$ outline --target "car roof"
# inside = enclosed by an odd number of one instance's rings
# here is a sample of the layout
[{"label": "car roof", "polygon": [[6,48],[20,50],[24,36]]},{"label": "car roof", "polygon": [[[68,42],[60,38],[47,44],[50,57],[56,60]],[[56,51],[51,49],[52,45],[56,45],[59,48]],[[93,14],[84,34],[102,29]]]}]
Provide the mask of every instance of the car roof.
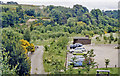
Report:
[{"label": "car roof", "polygon": [[82,55],[74,55],[71,57],[85,57]]},{"label": "car roof", "polygon": [[75,47],[78,48],[85,48],[83,47]]}]

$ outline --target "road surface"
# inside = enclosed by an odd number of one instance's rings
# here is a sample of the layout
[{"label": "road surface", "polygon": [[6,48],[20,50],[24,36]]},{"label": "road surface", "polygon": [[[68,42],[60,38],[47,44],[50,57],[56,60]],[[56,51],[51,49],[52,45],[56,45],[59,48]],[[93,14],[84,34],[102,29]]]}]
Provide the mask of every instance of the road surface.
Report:
[{"label": "road surface", "polygon": [[31,57],[31,74],[46,74],[44,70],[43,63],[43,54],[44,50],[43,52],[44,47],[42,46],[38,46],[38,47],[35,51],[31,56],[30,59]]}]

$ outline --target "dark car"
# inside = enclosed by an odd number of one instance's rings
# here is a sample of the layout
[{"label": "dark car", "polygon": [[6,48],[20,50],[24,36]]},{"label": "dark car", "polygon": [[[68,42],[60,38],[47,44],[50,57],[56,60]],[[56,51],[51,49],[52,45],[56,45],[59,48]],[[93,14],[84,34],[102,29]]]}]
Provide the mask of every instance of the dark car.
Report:
[{"label": "dark car", "polygon": [[80,43],[75,43],[74,45],[77,47],[81,47],[84,46]]},{"label": "dark car", "polygon": [[70,47],[70,49],[73,49],[73,44],[71,44]]}]

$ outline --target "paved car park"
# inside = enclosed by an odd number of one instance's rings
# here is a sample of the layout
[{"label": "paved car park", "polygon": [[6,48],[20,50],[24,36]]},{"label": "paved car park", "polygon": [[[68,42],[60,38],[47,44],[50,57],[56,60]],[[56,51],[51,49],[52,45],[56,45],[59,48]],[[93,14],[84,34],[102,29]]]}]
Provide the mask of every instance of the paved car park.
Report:
[{"label": "paved car park", "polygon": [[[94,53],[97,55],[94,57],[96,62],[97,62],[98,65],[99,63],[98,67],[100,68],[104,68],[105,66],[105,59],[110,59],[110,65],[109,63],[108,67],[116,67],[114,66],[118,67],[118,49],[113,48],[117,45],[108,45],[102,44],[104,45],[84,45],[84,47],[87,51],[93,49],[94,49]],[[68,64],[68,63],[73,55],[72,53],[68,53],[67,56],[67,66]]]},{"label": "paved car park", "polygon": [[83,47],[87,48],[85,49],[87,50],[94,49],[94,53],[96,54],[95,59],[95,61],[99,64],[99,68],[104,68],[105,66],[105,59],[110,59],[110,65],[109,63],[108,67],[115,67],[115,64],[118,68],[118,49],[113,48],[117,45],[87,45]]}]

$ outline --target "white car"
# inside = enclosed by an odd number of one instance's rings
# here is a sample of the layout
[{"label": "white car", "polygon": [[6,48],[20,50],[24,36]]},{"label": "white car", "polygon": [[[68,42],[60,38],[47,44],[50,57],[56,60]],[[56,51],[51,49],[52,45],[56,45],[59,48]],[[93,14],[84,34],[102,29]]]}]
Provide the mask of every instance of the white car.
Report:
[{"label": "white car", "polygon": [[74,50],[74,52],[78,52],[81,53],[86,52],[86,49],[83,47],[76,47]]},{"label": "white car", "polygon": [[70,49],[69,52],[72,53],[73,53],[75,49]]},{"label": "white car", "polygon": [[86,52],[85,48],[83,47],[77,47],[74,49],[70,49],[69,52],[71,53],[75,52],[78,53],[76,52],[81,53]]}]

